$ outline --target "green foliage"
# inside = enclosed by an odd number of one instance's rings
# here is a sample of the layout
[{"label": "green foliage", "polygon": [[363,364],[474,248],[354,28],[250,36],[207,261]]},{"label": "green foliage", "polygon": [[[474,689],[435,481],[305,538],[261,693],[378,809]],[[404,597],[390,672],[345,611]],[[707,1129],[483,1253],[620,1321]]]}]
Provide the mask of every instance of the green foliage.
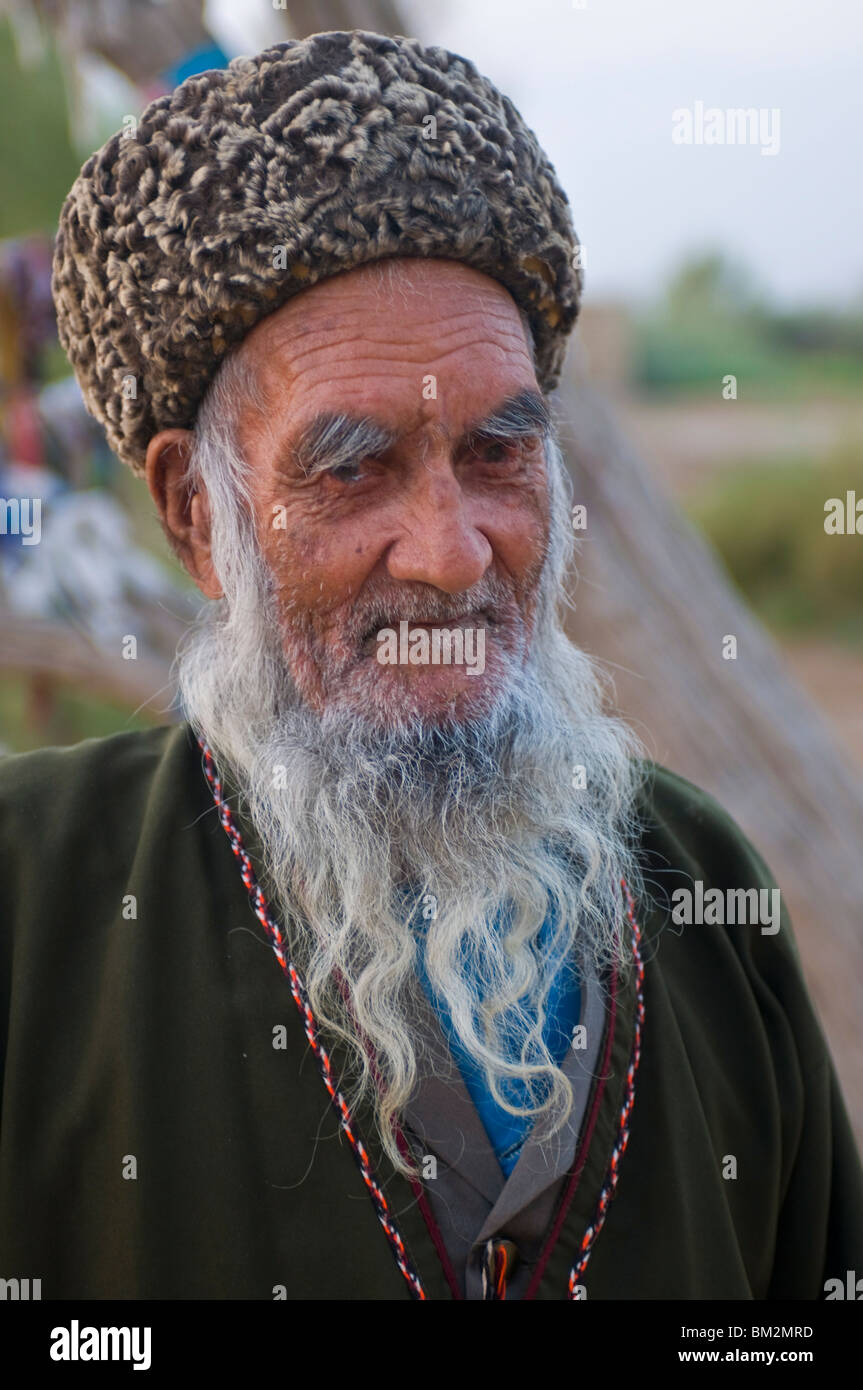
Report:
[{"label": "green foliage", "polygon": [[863,499],[863,468],[855,451],[842,451],[820,466],[806,460],[766,462],[728,470],[708,497],[689,507],[690,514],[717,550],[733,581],[767,626],[781,636],[792,633],[824,636],[863,647],[863,535],[829,535],[824,531],[825,501],[853,489]]},{"label": "green foliage", "polygon": [[710,252],[685,262],[670,281],[666,293],[665,311],[669,320],[679,324],[703,324],[709,320],[712,324],[735,321],[757,309],[757,300],[751,276],[744,266],[730,260],[718,252]]},{"label": "green foliage", "polygon": [[686,262],[670,282],[663,302],[638,322],[635,346],[635,382],[648,391],[665,394],[702,394],[707,390],[718,395],[725,374],[737,376],[741,399],[779,399],[804,391],[859,393],[863,364],[863,313],[858,305],[842,313],[825,309],[782,312],[765,303],[744,268],[713,252]]},{"label": "green foliage", "polygon": [[55,45],[49,44],[43,57],[31,67],[21,67],[9,19],[0,19],[0,121],[4,135],[0,144],[0,188],[4,189],[0,205],[0,238],[18,237],[46,230],[53,233],[62,203],[82,164],[74,152],[68,128],[68,111],[63,66]]},{"label": "green foliage", "polygon": [[691,393],[702,395],[707,387],[719,398],[723,378],[729,373],[735,375],[743,385],[740,390],[750,394],[753,388],[769,388],[782,378],[782,369],[778,374],[775,358],[761,350],[756,343],[741,342],[740,337],[725,331],[708,336],[702,331],[683,328],[670,329],[662,325],[648,324],[641,329],[637,349],[637,380],[639,385],[655,392],[664,394]]},{"label": "green foliage", "polygon": [[96,697],[70,686],[58,685],[48,700],[35,698],[33,683],[27,678],[8,675],[0,679],[0,753],[23,752],[42,747],[72,744],[87,738],[108,736],[114,733],[151,728],[156,719],[109,701]]}]

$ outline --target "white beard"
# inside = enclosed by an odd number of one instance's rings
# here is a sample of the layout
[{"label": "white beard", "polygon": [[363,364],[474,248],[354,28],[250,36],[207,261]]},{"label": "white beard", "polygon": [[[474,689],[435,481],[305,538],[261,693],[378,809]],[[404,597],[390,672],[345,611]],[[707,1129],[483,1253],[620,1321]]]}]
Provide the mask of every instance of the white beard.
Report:
[{"label": "white beard", "polygon": [[[459,724],[435,725],[412,713],[388,712],[386,726],[344,707],[313,713],[298,696],[285,650],[295,650],[298,634],[283,643],[284,620],[274,612],[269,580],[250,526],[216,469],[225,468],[224,443],[198,463],[210,496],[215,562],[227,598],[207,605],[177,656],[180,688],[187,717],[236,784],[262,846],[280,917],[322,1033],[342,1038],[350,1055],[349,1100],[362,1094],[373,1106],[381,1142],[397,1169],[409,1171],[391,1128],[418,1080],[416,936],[422,929],[429,982],[446,1003],[459,1039],[476,1060],[499,1104],[553,1134],[564,1125],[572,1103],[572,1088],[542,1038],[550,976],[534,943],[552,904],[558,931],[546,949],[601,977],[612,964],[626,972],[631,952],[619,880],[639,892],[634,801],[637,786],[636,739],[623,724],[602,712],[602,685],[592,661],[564,635],[557,615],[571,540],[562,471],[552,486],[552,529],[528,659],[507,659],[492,708]],[[504,1036],[516,1024],[522,1046],[521,1060],[512,1061]],[[379,1079],[374,1079],[356,1024],[372,1046]],[[564,466],[554,441],[548,447],[549,472]],[[528,1102],[515,1104],[512,1086],[525,1085]],[[586,787],[574,790],[573,772],[584,767]]]}]

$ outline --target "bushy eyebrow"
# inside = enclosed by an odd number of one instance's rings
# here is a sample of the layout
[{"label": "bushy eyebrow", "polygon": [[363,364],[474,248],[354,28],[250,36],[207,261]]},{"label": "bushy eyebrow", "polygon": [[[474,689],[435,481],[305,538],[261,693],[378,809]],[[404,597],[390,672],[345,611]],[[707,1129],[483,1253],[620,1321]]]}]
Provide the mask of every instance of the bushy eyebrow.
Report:
[{"label": "bushy eyebrow", "polygon": [[323,412],[316,414],[302,432],[292,450],[294,462],[308,478],[325,469],[334,469],[366,457],[383,453],[397,442],[397,434],[370,417],[355,417],[343,412]]},{"label": "bushy eyebrow", "polygon": [[513,439],[540,435],[545,438],[552,430],[552,419],[544,397],[537,391],[527,388],[503,401],[493,413],[471,426],[465,433],[464,442],[469,445],[484,439]]},{"label": "bushy eyebrow", "polygon": [[[346,412],[322,411],[315,414],[302,431],[291,451],[295,465],[309,478],[324,470],[336,469],[366,457],[383,454],[398,442],[398,432],[384,425],[373,417],[352,415]],[[502,401],[492,413],[469,426],[459,442],[469,448],[486,439],[518,439],[538,434],[545,438],[552,430],[552,419],[544,397],[537,391],[527,388]]]}]

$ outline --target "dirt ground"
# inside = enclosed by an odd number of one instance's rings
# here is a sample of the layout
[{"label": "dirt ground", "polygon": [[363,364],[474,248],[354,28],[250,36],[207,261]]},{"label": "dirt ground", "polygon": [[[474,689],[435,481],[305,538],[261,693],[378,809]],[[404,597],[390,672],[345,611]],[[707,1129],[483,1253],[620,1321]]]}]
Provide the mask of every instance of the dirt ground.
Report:
[{"label": "dirt ground", "polygon": [[863,406],[858,399],[805,400],[776,403],[737,401],[656,402],[622,394],[615,402],[620,422],[650,463],[652,471],[682,500],[697,492],[730,465],[746,459],[766,460],[793,457],[828,458],[835,449],[858,447],[863,443]]}]

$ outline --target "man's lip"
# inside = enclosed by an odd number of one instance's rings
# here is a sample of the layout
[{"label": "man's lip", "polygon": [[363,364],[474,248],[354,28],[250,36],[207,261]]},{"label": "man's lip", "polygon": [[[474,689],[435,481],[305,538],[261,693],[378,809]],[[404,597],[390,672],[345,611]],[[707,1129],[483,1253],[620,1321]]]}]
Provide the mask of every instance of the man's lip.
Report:
[{"label": "man's lip", "polygon": [[454,623],[463,623],[470,619],[479,619],[486,622],[485,615],[478,611],[472,611],[444,619],[415,620],[407,619],[409,627],[445,627]]},{"label": "man's lip", "polygon": [[398,632],[400,621],[407,621],[409,631],[416,628],[446,628],[454,624],[465,624],[471,623],[475,626],[487,628],[494,625],[494,619],[484,610],[472,610],[462,614],[446,618],[422,619],[396,619],[392,622],[377,625],[367,631],[362,640],[364,644],[368,643],[380,632],[388,628]]}]

